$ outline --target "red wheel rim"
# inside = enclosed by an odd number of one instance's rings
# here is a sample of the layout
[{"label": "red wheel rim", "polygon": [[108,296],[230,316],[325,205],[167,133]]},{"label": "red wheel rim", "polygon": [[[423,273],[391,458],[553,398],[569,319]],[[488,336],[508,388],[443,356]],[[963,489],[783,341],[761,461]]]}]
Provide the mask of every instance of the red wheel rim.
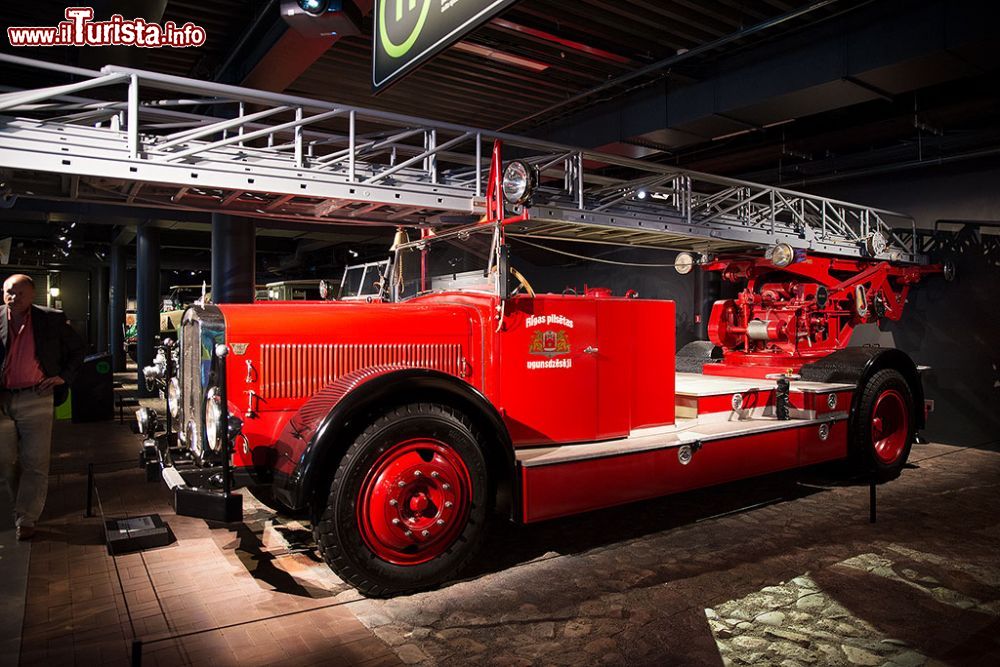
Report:
[{"label": "red wheel rim", "polygon": [[371,551],[384,561],[399,565],[415,565],[429,561],[447,550],[464,528],[471,505],[472,486],[467,468],[460,455],[444,442],[428,438],[420,438],[399,443],[386,450],[370,469],[359,491],[357,517],[362,538]]},{"label": "red wheel rim", "polygon": [[884,464],[891,464],[896,462],[901,456],[905,447],[909,431],[908,424],[908,413],[905,399],[901,393],[895,390],[886,390],[879,395],[876,401],[872,412],[871,429],[871,437],[876,457]]}]

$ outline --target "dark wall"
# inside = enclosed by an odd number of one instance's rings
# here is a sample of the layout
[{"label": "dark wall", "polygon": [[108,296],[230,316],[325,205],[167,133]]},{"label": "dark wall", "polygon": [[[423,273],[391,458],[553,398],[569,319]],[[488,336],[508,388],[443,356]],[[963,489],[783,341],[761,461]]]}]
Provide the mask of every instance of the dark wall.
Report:
[{"label": "dark wall", "polygon": [[824,188],[821,194],[902,211],[914,215],[920,227],[932,229],[937,222],[957,221],[961,223],[943,225],[951,231],[937,233],[940,248],[932,259],[954,259],[958,270],[956,281],[949,283],[940,278],[931,278],[917,285],[911,292],[902,320],[882,327],[893,334],[896,346],[910,354],[917,363],[933,367],[923,378],[928,398],[935,400],[935,412],[930,416],[926,433],[932,440],[972,446],[1000,441],[1000,309],[997,305],[1000,289],[1000,173],[997,169],[962,173],[955,171],[911,174],[857,183],[844,183]]},{"label": "dark wall", "polygon": [[[673,268],[675,252],[634,250],[625,248],[609,250],[606,246],[570,243],[545,243],[558,249],[582,255],[592,254],[606,260],[622,263],[614,265],[575,259],[530,248],[530,259],[520,252],[524,250],[514,238],[511,242],[514,248],[513,265],[525,275],[536,291],[560,294],[569,287],[582,294],[585,286],[611,288],[613,296],[623,296],[630,289],[638,291],[639,298],[674,300],[676,310],[676,343],[678,348],[695,339],[693,298],[694,294],[694,273],[681,277]],[[629,266],[623,264],[639,264],[647,266]],[[655,333],[649,332],[651,341]]]},{"label": "dark wall", "polygon": [[[72,326],[85,341],[89,341],[88,324],[90,297],[89,276],[88,272],[57,270],[50,271],[32,268],[4,267],[0,281],[15,273],[23,273],[29,275],[34,282],[36,290],[35,303],[42,306],[60,307],[65,313]],[[49,292],[50,286],[58,286],[60,290],[59,298],[51,298]]]},{"label": "dark wall", "polygon": [[70,323],[83,340],[89,345],[90,341],[89,328],[90,304],[90,283],[89,272],[73,271],[59,271],[59,282],[61,307]]}]

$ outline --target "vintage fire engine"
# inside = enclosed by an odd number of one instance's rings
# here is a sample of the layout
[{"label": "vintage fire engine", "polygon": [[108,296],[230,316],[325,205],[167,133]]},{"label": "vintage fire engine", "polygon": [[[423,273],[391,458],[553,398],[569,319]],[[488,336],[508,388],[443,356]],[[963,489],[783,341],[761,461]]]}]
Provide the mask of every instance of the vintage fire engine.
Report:
[{"label": "vintage fire engine", "polygon": [[[533,522],[824,461],[849,459],[863,472],[885,480],[898,474],[925,416],[920,370],[902,351],[850,345],[856,326],[900,318],[911,286],[940,269],[921,254],[913,221],[904,214],[534,139],[373,110],[115,66],[93,71],[0,54],[4,66],[60,71],[72,83],[6,93],[0,100],[0,198],[9,204],[16,196],[219,212],[313,224],[361,224],[400,227],[388,265],[366,265],[335,301],[202,305],[183,313],[178,344],[165,348],[146,376],[165,385],[167,414],[138,411],[146,470],[170,484],[177,512],[230,522],[242,517],[241,484],[275,508],[310,512],[322,556],[341,577],[368,595],[387,595],[433,586],[455,575],[474,555],[493,514]],[[708,340],[675,351],[674,304],[595,287],[571,294],[537,294],[516,249],[532,244],[563,253],[567,243],[696,252],[677,256],[677,270],[717,271],[743,290],[713,306]]]},{"label": "vintage fire engine", "polygon": [[[199,494],[214,494],[211,480],[191,481],[198,471],[217,473],[216,485],[239,504],[230,487],[243,483],[277,509],[310,511],[322,557],[343,579],[369,595],[388,595],[432,586],[454,576],[474,556],[490,517],[501,510],[515,521],[534,522],[767,473],[845,458],[884,481],[898,475],[924,418],[921,376],[914,362],[899,350],[847,346],[855,325],[900,317],[910,286],[940,267],[806,254],[787,245],[717,256],[702,267],[746,286],[736,298],[715,302],[709,326],[711,342],[692,344],[675,355],[674,304],[593,287],[580,294],[539,294],[516,268],[509,241],[529,220],[519,205],[538,182],[531,166],[514,160],[502,172],[499,143],[495,148],[483,220],[456,228],[424,229],[415,241],[398,231],[391,262],[382,269],[378,296],[362,301],[211,305],[187,310],[181,328],[177,377],[169,379],[169,416],[178,441],[173,455],[150,444],[149,458],[166,462],[165,477],[176,488],[178,511],[199,514]],[[138,415],[146,433],[156,431],[155,416],[144,410]],[[678,271],[692,268],[691,255],[678,256]]]}]

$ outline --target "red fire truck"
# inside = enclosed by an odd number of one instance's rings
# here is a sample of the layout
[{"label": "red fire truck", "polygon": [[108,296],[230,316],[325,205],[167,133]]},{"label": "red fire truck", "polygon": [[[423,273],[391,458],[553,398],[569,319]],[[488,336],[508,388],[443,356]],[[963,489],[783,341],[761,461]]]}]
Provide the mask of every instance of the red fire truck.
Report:
[{"label": "red fire truck", "polygon": [[[375,298],[347,301],[210,305],[188,309],[182,322],[176,376],[169,379],[168,412],[177,441],[169,448],[147,441],[147,455],[164,465],[164,476],[175,489],[178,512],[213,516],[198,499],[222,493],[231,519],[241,506],[231,489],[244,483],[277,509],[310,511],[322,557],[339,576],[366,594],[382,596],[430,587],[453,577],[474,557],[490,518],[501,513],[518,522],[535,522],[801,466],[847,458],[884,481],[898,475],[925,415],[919,368],[899,349],[847,346],[855,325],[900,317],[910,286],[940,267],[874,259],[885,250],[873,234],[869,257],[848,259],[803,252],[783,244],[756,251],[717,254],[701,267],[745,286],[736,298],[715,302],[709,325],[710,339],[675,350],[675,304],[595,287],[571,294],[539,294],[518,268],[508,237],[531,222],[522,204],[538,184],[537,169],[519,161],[502,168],[499,143],[494,151],[483,219],[460,227],[425,228],[412,240],[399,231]],[[139,413],[143,432],[156,432],[155,414]],[[692,268],[691,256],[679,256],[678,271]]]}]

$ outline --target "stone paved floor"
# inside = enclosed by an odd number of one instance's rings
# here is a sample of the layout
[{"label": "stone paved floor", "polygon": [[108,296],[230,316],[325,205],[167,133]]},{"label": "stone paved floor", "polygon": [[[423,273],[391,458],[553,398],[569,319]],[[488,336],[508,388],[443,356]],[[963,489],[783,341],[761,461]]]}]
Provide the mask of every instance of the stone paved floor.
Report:
[{"label": "stone paved floor", "polygon": [[[58,426],[49,505],[37,540],[32,543],[21,651],[21,665],[127,664],[134,636],[143,640],[143,665],[346,665],[439,664],[546,665],[607,664],[654,665],[995,665],[1000,664],[1000,453],[995,449],[963,449],[937,444],[917,446],[901,479],[879,489],[879,523],[868,524],[868,487],[840,483],[834,469],[776,476],[527,527],[497,524],[477,565],[461,580],[434,591],[388,600],[367,600],[344,585],[316,557],[307,523],[278,517],[248,496],[244,523],[233,527],[172,515],[165,490],[131,465],[137,442],[126,427],[114,424]],[[117,517],[158,511],[178,538],[170,547],[111,558],[104,549],[99,520],[83,518],[86,461],[109,461],[97,478],[103,512]]]},{"label": "stone paved floor", "polygon": [[856,665],[1000,665],[1000,452],[936,445],[917,446],[901,479],[879,488],[877,524],[868,524],[868,487],[836,484],[825,478],[837,471],[823,470],[803,476],[778,476],[527,528],[505,530],[493,540],[479,574],[441,590],[388,601],[365,601],[354,606],[355,613],[406,662],[456,664],[469,660],[494,665],[563,664]]}]

